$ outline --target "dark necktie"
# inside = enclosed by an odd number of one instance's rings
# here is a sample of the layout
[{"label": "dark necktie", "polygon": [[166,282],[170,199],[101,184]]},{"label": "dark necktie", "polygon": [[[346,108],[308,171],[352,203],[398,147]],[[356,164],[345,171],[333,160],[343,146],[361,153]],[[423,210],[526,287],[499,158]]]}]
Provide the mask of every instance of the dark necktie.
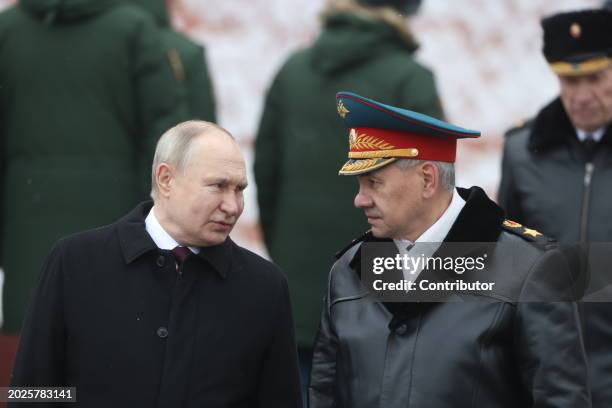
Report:
[{"label": "dark necktie", "polygon": [[594,138],[593,134],[588,133],[590,134],[587,134],[583,144],[586,155],[587,161],[590,162],[592,161],[594,156],[597,145],[597,143]]},{"label": "dark necktie", "polygon": [[182,265],[184,261],[191,252],[187,247],[181,246],[177,246],[172,250],[172,254],[174,255],[177,265],[179,269]]}]

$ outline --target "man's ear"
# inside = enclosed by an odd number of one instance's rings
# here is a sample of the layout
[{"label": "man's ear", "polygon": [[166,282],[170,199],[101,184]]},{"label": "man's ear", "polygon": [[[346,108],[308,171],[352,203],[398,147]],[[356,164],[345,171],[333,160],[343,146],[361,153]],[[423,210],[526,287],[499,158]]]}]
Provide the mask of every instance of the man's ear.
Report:
[{"label": "man's ear", "polygon": [[174,179],[175,175],[174,169],[165,163],[161,163],[156,167],[155,177],[155,181],[157,185],[157,190],[160,196],[164,197],[168,197],[170,193],[172,183]]},{"label": "man's ear", "polygon": [[423,183],[423,194],[422,192],[424,198],[430,198],[434,196],[439,187],[440,181],[440,175],[438,169],[432,162],[427,161],[421,165],[421,172]]}]

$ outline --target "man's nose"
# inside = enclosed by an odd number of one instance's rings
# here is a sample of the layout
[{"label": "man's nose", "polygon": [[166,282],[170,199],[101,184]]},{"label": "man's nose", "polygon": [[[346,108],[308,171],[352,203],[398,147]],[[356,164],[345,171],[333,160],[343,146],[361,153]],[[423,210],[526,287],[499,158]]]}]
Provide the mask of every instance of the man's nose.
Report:
[{"label": "man's nose", "polygon": [[238,214],[240,210],[240,199],[237,195],[232,192],[228,192],[224,197],[220,207],[223,212],[231,216],[234,216]]},{"label": "man's nose", "polygon": [[355,197],[354,202],[354,206],[361,209],[371,207],[372,203],[372,202],[371,198],[366,195],[361,191],[359,191]]},{"label": "man's nose", "polygon": [[581,105],[590,103],[593,98],[593,93],[590,85],[585,81],[581,81],[576,87],[574,93],[574,102]]}]

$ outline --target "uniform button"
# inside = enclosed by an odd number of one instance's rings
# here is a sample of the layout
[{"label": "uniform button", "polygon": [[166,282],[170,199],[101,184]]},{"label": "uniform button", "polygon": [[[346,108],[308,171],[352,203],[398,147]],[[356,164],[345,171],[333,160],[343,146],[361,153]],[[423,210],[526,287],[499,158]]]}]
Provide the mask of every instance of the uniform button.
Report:
[{"label": "uniform button", "polygon": [[395,330],[395,332],[396,334],[401,336],[405,334],[408,330],[408,326],[405,324],[400,324]]},{"label": "uniform button", "polygon": [[166,338],[168,336],[168,332],[167,328],[162,326],[158,328],[157,333],[158,337],[162,338]]},{"label": "uniform button", "polygon": [[159,255],[156,261],[157,266],[162,267],[164,266],[166,261],[164,255]]}]

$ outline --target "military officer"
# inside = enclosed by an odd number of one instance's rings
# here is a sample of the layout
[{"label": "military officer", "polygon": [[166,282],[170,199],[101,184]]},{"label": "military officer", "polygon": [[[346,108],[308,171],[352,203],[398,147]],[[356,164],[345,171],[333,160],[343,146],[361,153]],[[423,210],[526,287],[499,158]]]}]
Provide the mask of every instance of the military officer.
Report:
[{"label": "military officer", "polygon": [[[590,407],[586,360],[576,304],[565,296],[574,279],[571,254],[554,246],[538,231],[504,219],[503,211],[478,187],[463,189],[454,186],[454,165],[457,140],[478,138],[479,132],[460,128],[418,113],[391,106],[348,92],[337,94],[337,108],[349,130],[349,159],[340,170],[341,175],[356,176],[359,188],[353,204],[364,212],[371,229],[338,254],[338,259],[330,271],[327,297],[315,346],[309,395],[312,408],[343,406],[357,408],[379,406],[387,408],[402,407],[456,408],[477,406],[506,408],[527,407]],[[442,272],[428,266],[409,276],[403,269],[401,281],[422,289],[424,282],[475,284],[475,276],[493,285],[441,292],[435,301],[411,302],[416,293],[409,293],[399,302],[368,287],[369,264],[365,261],[372,244],[396,246],[395,252],[419,257],[413,251],[419,244],[434,243],[433,256],[453,253],[453,245],[487,243],[488,253],[482,271],[461,273],[456,266]]]}]

